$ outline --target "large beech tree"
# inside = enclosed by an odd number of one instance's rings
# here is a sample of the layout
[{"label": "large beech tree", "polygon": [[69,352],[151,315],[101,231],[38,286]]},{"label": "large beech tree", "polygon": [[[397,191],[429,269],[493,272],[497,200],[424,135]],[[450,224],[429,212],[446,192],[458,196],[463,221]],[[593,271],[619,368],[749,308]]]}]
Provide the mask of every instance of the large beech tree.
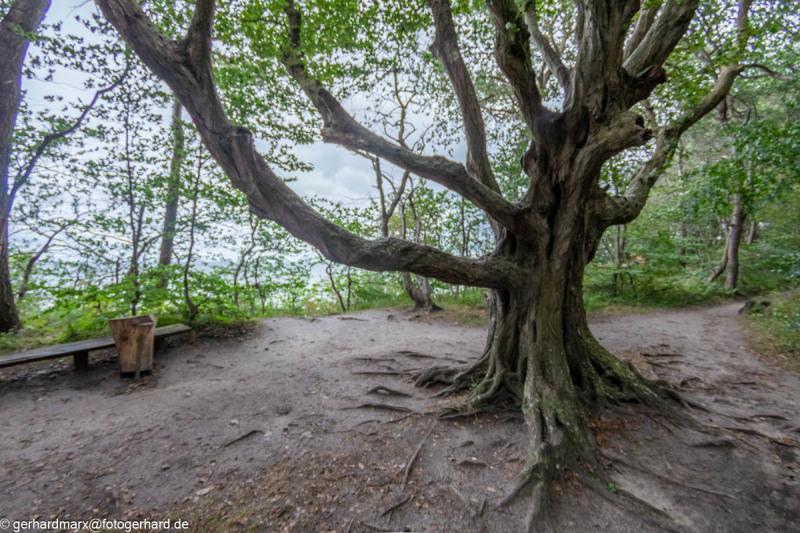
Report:
[{"label": "large beech tree", "polygon": [[[263,25],[265,36],[280,30],[285,38],[265,46],[279,47],[284,67],[322,118],[322,140],[372,155],[457,193],[486,212],[496,237],[496,249],[482,258],[463,258],[391,236],[371,241],[349,232],[320,215],[285,184],[256,149],[252,132],[229,121],[216,85],[212,66],[215,1],[197,0],[185,34],[177,40],[164,35],[135,0],[95,0],[105,15],[144,62],[172,89],[193,120],[205,145],[236,187],[246,195],[253,213],[278,223],[319,250],[329,260],[366,269],[405,271],[454,283],[491,289],[491,325],[485,353],[468,368],[435,368],[420,374],[419,384],[447,382],[450,392],[470,387],[464,408],[481,409],[501,397],[518,399],[530,430],[529,452],[519,488],[532,489],[535,515],[552,478],[568,468],[602,491],[603,485],[589,472],[597,472],[596,447],[586,419],[587,410],[613,402],[634,401],[669,410],[671,391],[647,380],[600,346],[589,329],[582,299],[582,277],[607,227],[633,221],[643,208],[650,191],[672,157],[681,134],[716,107],[746,67],[734,54],[721,54],[706,92],[672,106],[668,122],[658,125],[650,104],[639,105],[667,80],[664,64],[688,32],[700,0],[580,0],[560,6],[574,10],[575,30],[569,62],[540,30],[535,1],[487,0],[485,9],[495,28],[494,55],[531,139],[519,165],[528,181],[527,191],[513,202],[504,198],[493,170],[481,104],[463,54],[449,0],[430,0],[426,7],[433,27],[431,49],[449,78],[461,112],[468,154],[464,164],[439,156],[418,154],[367,129],[353,117],[314,73],[311,55],[319,27],[304,28],[304,15],[329,10],[335,2],[247,2],[248,23]],[[632,169],[627,189],[610,195],[600,182],[601,166],[624,150],[648,145],[653,152],[640,168]],[[561,110],[545,106],[534,58],[540,57],[561,88]],[[720,24],[719,32],[739,33],[741,43],[748,40],[749,0],[715,7],[733,12],[734,24]],[[392,8],[379,2],[368,6],[373,12]],[[352,12],[361,4],[341,1]]]}]

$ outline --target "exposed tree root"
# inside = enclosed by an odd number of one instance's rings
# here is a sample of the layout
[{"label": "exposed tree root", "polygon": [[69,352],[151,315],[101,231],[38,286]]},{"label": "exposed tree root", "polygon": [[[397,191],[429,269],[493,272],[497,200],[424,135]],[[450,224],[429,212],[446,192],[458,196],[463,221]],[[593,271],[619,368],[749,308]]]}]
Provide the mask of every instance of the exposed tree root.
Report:
[{"label": "exposed tree root", "polygon": [[758,419],[765,418],[783,421],[788,421],[788,419],[782,415],[772,414],[764,413],[766,414],[755,414],[751,416],[739,417],[741,416],[731,416],[730,418],[741,421],[758,422],[757,418]]},{"label": "exposed tree root", "polygon": [[380,385],[369,390],[364,394],[376,394],[382,396],[392,396],[409,397],[413,397],[410,394]]},{"label": "exposed tree root", "polygon": [[449,386],[436,394],[436,396],[445,396],[457,393],[470,388],[475,384],[479,382],[485,373],[488,366],[488,357],[484,356],[476,364],[458,367],[446,366],[438,366],[422,370],[414,374],[415,385],[421,387],[429,387],[443,384]]},{"label": "exposed tree root", "polygon": [[800,442],[791,441],[791,440],[773,437],[760,431],[748,428],[742,428],[731,426],[725,426],[723,429],[746,434],[758,437],[772,443],[786,447],[790,447],[800,449]]},{"label": "exposed tree root", "polygon": [[652,469],[632,463],[620,456],[607,451],[602,451],[601,455],[611,461],[617,463],[624,465],[629,468],[645,473],[670,484],[706,494],[733,500],[738,500],[735,496],[690,484],[673,479]]},{"label": "exposed tree root", "polygon": [[[647,380],[629,363],[619,359],[607,351],[594,339],[585,322],[568,328],[545,320],[534,324],[530,316],[507,307],[505,312],[491,323],[486,350],[474,365],[459,367],[434,367],[414,374],[417,386],[446,385],[436,396],[448,395],[469,390],[456,406],[441,409],[438,416],[444,418],[467,416],[495,409],[504,401],[520,406],[531,435],[526,462],[517,484],[499,505],[509,505],[525,494],[525,503],[530,506],[528,530],[547,529],[551,483],[568,471],[575,473],[583,484],[617,506],[665,530],[679,530],[678,525],[663,511],[620,489],[602,471],[594,438],[587,424],[586,412],[605,408],[618,408],[631,403],[643,404],[664,420],[659,422],[670,430],[669,424],[708,432],[708,428],[691,415],[690,408],[707,410],[706,406],[684,397],[665,382]],[[676,354],[654,354],[649,357],[663,363],[660,357],[680,357]],[[558,330],[566,332],[563,337],[550,335]]]},{"label": "exposed tree root", "polygon": [[406,350],[396,351],[394,354],[413,358],[436,359],[436,357],[434,356]]},{"label": "exposed tree root", "polygon": [[596,476],[582,469],[575,472],[582,484],[617,507],[638,517],[651,525],[667,531],[676,532],[681,530],[680,526],[664,511],[639,498],[625,490],[618,487],[610,480],[604,476]]},{"label": "exposed tree root", "polygon": [[403,406],[397,406],[388,404],[372,403],[366,403],[356,406],[346,407],[342,408],[346,410],[357,409],[375,409],[391,411],[411,413],[415,412],[414,410]]},{"label": "exposed tree root", "polygon": [[412,374],[414,372],[410,371],[357,371],[352,373],[355,375],[374,375],[395,376],[399,376]]}]

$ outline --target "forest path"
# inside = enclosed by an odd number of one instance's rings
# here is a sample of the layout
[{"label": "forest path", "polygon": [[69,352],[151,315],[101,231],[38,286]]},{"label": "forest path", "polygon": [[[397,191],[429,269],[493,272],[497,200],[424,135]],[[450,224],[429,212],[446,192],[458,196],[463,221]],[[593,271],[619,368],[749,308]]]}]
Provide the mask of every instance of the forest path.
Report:
[{"label": "forest path", "polygon": [[[434,364],[457,364],[475,359],[481,352],[486,330],[452,324],[447,314],[424,315],[400,311],[369,311],[316,319],[270,318],[252,335],[175,346],[159,354],[154,374],[137,382],[119,379],[113,360],[97,361],[89,372],[72,372],[65,362],[19,367],[0,372],[0,515],[16,521],[33,517],[189,519],[192,531],[464,531],[521,531],[527,511],[524,501],[499,510],[494,506],[513,485],[525,458],[526,428],[517,416],[498,413],[437,422],[427,413],[442,401],[413,386],[408,372]],[[710,411],[692,411],[696,418],[714,429],[702,432],[681,428],[634,406],[592,417],[592,424],[613,482],[667,512],[682,531],[800,531],[800,378],[753,354],[736,316],[740,303],[726,306],[593,318],[592,329],[604,345],[650,376],[664,379]],[[560,531],[659,531],[657,527],[622,511],[568,477],[556,487],[552,527]]]}]

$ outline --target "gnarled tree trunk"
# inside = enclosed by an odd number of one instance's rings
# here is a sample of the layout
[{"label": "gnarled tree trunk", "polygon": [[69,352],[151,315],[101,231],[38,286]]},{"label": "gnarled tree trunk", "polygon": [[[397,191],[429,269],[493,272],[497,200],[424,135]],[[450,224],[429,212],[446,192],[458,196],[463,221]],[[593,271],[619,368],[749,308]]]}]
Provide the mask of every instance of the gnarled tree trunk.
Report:
[{"label": "gnarled tree trunk", "polygon": [[589,197],[581,188],[570,186],[585,178],[578,175],[565,179],[558,169],[546,177],[539,173],[535,179],[561,180],[570,195],[553,197],[541,207],[548,211],[548,231],[535,240],[506,234],[497,250],[524,273],[502,289],[493,291],[490,300],[490,329],[484,354],[475,365],[461,368],[438,367],[422,371],[417,377],[418,385],[449,384],[446,393],[469,389],[465,406],[480,411],[504,398],[510,398],[520,405],[532,433],[524,478],[538,494],[547,490],[546,481],[563,469],[584,470],[585,465],[597,465],[594,440],[586,422],[586,409],[624,401],[639,401],[660,408],[667,408],[668,390],[641,377],[630,364],[622,362],[603,348],[590,332],[584,306],[582,283],[585,267],[594,255],[602,232],[587,224]]}]

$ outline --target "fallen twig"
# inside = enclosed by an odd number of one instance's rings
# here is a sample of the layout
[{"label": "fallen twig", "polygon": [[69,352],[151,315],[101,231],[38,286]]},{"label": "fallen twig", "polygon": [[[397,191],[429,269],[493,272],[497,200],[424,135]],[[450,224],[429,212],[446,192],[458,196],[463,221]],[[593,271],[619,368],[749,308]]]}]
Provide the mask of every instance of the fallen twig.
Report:
[{"label": "fallen twig", "polygon": [[264,431],[255,429],[248,432],[226,443],[221,446],[223,448],[228,447],[240,441],[259,433],[264,433]]},{"label": "fallen twig", "polygon": [[483,498],[477,512],[476,517],[481,517],[483,514],[485,510],[487,502],[487,498]]},{"label": "fallen twig", "polygon": [[355,375],[409,375],[414,373],[411,369],[406,371],[358,371],[352,373]]},{"label": "fallen twig", "polygon": [[404,350],[400,351],[394,352],[396,355],[400,355],[415,358],[437,359],[435,358],[437,357],[429,355],[411,351]]},{"label": "fallen twig", "polygon": [[437,425],[437,420],[434,420],[429,430],[420,442],[419,444],[410,458],[407,462],[401,484],[400,489],[402,493],[405,487],[408,480],[409,475],[413,466],[416,461],[421,450],[424,444],[433,432]]},{"label": "fallen twig", "polygon": [[406,407],[387,404],[371,403],[365,403],[357,406],[348,407],[344,407],[344,410],[369,408],[400,412],[405,412],[409,413],[414,412],[414,410]]},{"label": "fallen twig", "polygon": [[407,502],[411,499],[411,495],[407,495],[406,497],[402,498],[397,502],[389,507],[378,516],[382,517],[385,516],[401,506]]},{"label": "fallen twig", "polygon": [[362,525],[368,528],[376,531],[389,533],[397,531],[396,529],[391,529],[383,528],[383,527],[368,523],[362,521]]},{"label": "fallen twig", "polygon": [[367,391],[365,394],[378,394],[384,396],[391,396],[412,397],[412,395],[380,385]]},{"label": "fallen twig", "polygon": [[483,468],[488,466],[485,462],[474,460],[462,460],[455,465],[458,466],[464,466],[479,467]]}]

